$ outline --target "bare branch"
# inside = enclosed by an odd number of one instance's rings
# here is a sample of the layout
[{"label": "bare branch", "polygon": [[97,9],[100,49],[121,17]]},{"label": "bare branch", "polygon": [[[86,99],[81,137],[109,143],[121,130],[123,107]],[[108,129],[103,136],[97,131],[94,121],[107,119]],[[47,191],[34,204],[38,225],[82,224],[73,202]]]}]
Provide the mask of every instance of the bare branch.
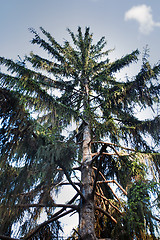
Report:
[{"label": "bare branch", "polygon": [[90,154],[92,155],[92,159],[91,164],[93,164],[96,159],[100,156],[100,152],[96,153],[94,156],[94,154]]},{"label": "bare branch", "polygon": [[101,212],[105,215],[109,217],[113,222],[117,224],[117,220],[111,216],[108,212],[99,207],[95,206],[95,209]]},{"label": "bare branch", "polygon": [[[94,181],[93,190],[92,189],[92,194],[94,194],[96,188],[96,184],[98,179],[100,169],[102,165],[102,161],[104,160],[104,156],[102,154],[98,163],[98,166],[96,174]],[[104,151],[106,150],[106,145],[103,145],[100,151],[100,154]]]},{"label": "bare branch", "polygon": [[[73,167],[72,170],[81,170],[81,166],[77,166],[79,167]],[[62,168],[58,168],[55,170],[59,171],[63,171],[63,169]],[[80,165],[80,162],[75,160],[76,163],[77,161]]]},{"label": "bare branch", "polygon": [[81,240],[82,238],[79,232],[74,228],[72,229],[77,233],[80,238]]},{"label": "bare branch", "polygon": [[121,214],[123,213],[112,203],[111,203],[109,199],[108,199],[104,196],[103,196],[100,194],[96,192],[96,195],[100,197],[101,198],[102,198],[106,201],[115,209]]},{"label": "bare branch", "polygon": [[121,185],[114,180],[107,180],[103,181],[98,181],[96,182],[100,184],[101,183],[114,183],[121,189],[123,193],[127,196],[127,192],[123,189]]},{"label": "bare branch", "polygon": [[14,207],[24,208],[28,208],[33,207],[33,208],[38,207],[36,208],[47,207],[62,207],[66,209],[67,208],[71,208],[77,210],[78,210],[78,206],[77,205],[65,204],[57,204],[54,203],[50,204],[18,204]]},{"label": "bare branch", "polygon": [[113,145],[109,145],[110,148],[113,149],[113,150],[117,156],[120,156],[118,151],[115,149]]},{"label": "bare branch", "polygon": [[[119,199],[115,193],[113,191],[109,184],[107,184],[110,189],[112,192],[112,193],[119,202],[121,203],[120,199]],[[100,171],[99,172],[99,173],[102,177],[104,180],[104,182],[108,181],[106,179]],[[94,167],[92,168],[96,169],[98,168]]]}]

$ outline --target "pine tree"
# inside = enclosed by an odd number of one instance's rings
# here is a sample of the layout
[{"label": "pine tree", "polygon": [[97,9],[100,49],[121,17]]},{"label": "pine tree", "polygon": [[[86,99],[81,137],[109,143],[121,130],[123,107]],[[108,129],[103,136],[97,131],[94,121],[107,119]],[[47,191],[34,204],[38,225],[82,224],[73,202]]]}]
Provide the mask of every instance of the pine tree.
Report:
[{"label": "pine tree", "polygon": [[[156,226],[160,220],[157,215],[158,213],[160,194],[159,195],[160,156],[155,147],[159,145],[160,133],[160,120],[159,115],[152,119],[140,120],[135,115],[135,110],[149,108],[154,111],[154,106],[159,100],[160,84],[159,86],[160,63],[155,64],[152,68],[148,60],[148,51],[143,53],[141,70],[132,78],[126,77],[122,80],[118,80],[117,73],[124,68],[138,61],[139,51],[137,50],[113,62],[108,57],[111,50],[104,50],[107,44],[103,36],[95,45],[90,30],[87,26],[84,33],[79,26],[77,34],[68,29],[72,42],[65,40],[63,45],[59,44],[46,30],[40,28],[43,38],[34,29],[30,29],[34,36],[31,43],[37,45],[48,53],[48,60],[38,55],[33,52],[22,61],[14,61],[0,56],[0,64],[6,67],[6,71],[0,73],[0,116],[1,120],[0,139],[0,151],[1,155],[0,164],[1,171],[0,176],[0,235],[0,239],[12,239],[12,225],[20,225],[18,235],[24,239],[57,239],[61,228],[59,219],[67,214],[78,212],[80,224],[69,239],[99,239],[103,238],[122,239],[156,239]],[[69,184],[76,190],[76,194],[68,203],[56,204],[52,194],[64,184]],[[46,214],[46,221],[38,225],[38,220],[41,215],[42,209]],[[72,129],[69,134],[64,134],[65,129],[72,125]],[[146,141],[146,137],[152,139],[154,146]],[[81,173],[81,180],[76,175],[77,171]],[[59,206],[61,210],[55,211]],[[67,182],[64,183],[64,175]]]}]

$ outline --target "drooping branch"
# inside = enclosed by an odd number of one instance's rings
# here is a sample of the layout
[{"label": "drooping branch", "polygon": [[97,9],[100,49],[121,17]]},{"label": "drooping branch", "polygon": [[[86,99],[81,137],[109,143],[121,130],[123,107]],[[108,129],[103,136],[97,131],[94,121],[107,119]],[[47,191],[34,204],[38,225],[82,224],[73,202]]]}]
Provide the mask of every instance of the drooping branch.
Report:
[{"label": "drooping branch", "polygon": [[29,239],[33,236],[38,232],[39,232],[39,230],[47,225],[52,222],[58,220],[58,219],[63,217],[69,214],[70,212],[71,214],[74,210],[75,209],[70,209],[72,210],[69,210],[57,216],[53,217],[50,219],[46,221],[41,224],[34,230],[25,237],[24,236],[24,240],[28,240]]},{"label": "drooping branch", "polygon": [[[117,153],[113,153],[103,152],[101,153],[102,155],[113,156],[119,156],[117,157],[122,156],[131,156],[131,154],[127,153],[121,153],[117,151],[115,152]],[[97,153],[92,153],[92,157],[98,157],[100,155],[100,152],[95,152]]]},{"label": "drooping branch", "polygon": [[[118,154],[112,153],[103,152],[102,154],[104,155],[111,156],[116,155]],[[92,157],[98,157],[100,154],[100,152],[95,152],[97,153],[92,153]]]},{"label": "drooping branch", "polygon": [[125,156],[131,156],[131,154],[125,153],[119,153],[117,150],[117,153],[109,153],[105,152],[101,153],[104,155],[111,156],[118,156],[116,157],[122,156],[120,157]]},{"label": "drooping branch", "polygon": [[[33,231],[27,235],[26,238],[23,238],[26,240],[33,236],[42,228],[49,224],[50,222],[46,221],[44,222],[38,226],[35,230],[31,230]],[[54,221],[55,221],[60,218],[61,217],[63,217],[62,213],[67,209],[63,207],[62,209],[57,212],[53,215],[52,214],[52,218],[48,221],[52,220],[51,222]],[[68,204],[72,204],[76,199],[79,195],[78,192],[68,203]],[[66,212],[65,211],[65,215],[66,215],[74,211],[74,209],[72,209]],[[56,218],[57,216],[57,219]]]}]

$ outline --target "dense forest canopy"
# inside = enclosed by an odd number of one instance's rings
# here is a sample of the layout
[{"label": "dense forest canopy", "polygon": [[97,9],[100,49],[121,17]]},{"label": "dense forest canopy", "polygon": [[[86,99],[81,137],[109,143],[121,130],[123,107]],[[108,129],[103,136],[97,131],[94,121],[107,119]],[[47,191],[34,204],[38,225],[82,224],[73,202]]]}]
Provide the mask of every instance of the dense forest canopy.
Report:
[{"label": "dense forest canopy", "polygon": [[[32,52],[22,60],[14,61],[0,56],[0,63],[5,69],[0,75],[0,117],[1,121],[0,140],[0,239],[9,239],[13,237],[13,224],[18,230],[16,238],[31,239],[58,239],[61,228],[60,219],[64,216],[75,212],[79,212],[79,224],[69,239],[99,239],[103,238],[118,239],[157,239],[158,233],[160,197],[159,190],[160,158],[158,150],[160,135],[160,119],[155,110],[159,101],[160,84],[159,86],[160,63],[150,66],[147,48],[142,54],[142,65],[139,72],[135,76],[118,79],[116,74],[126,67],[137,62],[141,55],[138,49],[114,61],[109,60],[110,50],[106,50],[106,42],[103,36],[97,43],[93,43],[93,35],[87,26],[84,33],[80,27],[75,35],[69,28],[67,30],[73,42],[65,40],[62,46],[48,32],[41,27],[41,34],[30,28],[33,35],[32,43],[47,52],[48,59]],[[58,191],[62,186],[69,184],[75,189],[76,194],[70,201],[60,204],[56,204],[52,193]],[[135,114],[136,109],[144,110],[149,108],[156,115],[151,119],[140,120]],[[46,220],[39,225],[38,220],[44,210],[46,214]],[[68,134],[63,133],[67,129]]]}]

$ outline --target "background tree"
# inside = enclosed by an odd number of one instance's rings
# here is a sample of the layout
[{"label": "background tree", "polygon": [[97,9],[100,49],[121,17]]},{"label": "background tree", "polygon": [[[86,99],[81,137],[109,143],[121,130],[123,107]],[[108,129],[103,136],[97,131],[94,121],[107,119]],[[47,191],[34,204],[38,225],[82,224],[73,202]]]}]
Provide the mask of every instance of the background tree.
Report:
[{"label": "background tree", "polygon": [[[23,236],[24,239],[53,239],[58,237],[60,226],[59,219],[70,213],[79,212],[80,220],[79,228],[73,233],[72,240],[78,237],[82,239],[98,239],[106,237],[116,239],[156,239],[156,223],[160,221],[158,217],[159,197],[159,153],[155,150],[158,145],[160,136],[158,115],[152,119],[140,120],[135,115],[136,108],[142,110],[149,108],[154,111],[154,106],[159,100],[159,88],[158,78],[160,71],[160,63],[150,66],[147,50],[143,55],[141,68],[137,75],[132,78],[127,77],[118,81],[116,73],[130,64],[138,61],[139,51],[137,50],[113,62],[107,57],[111,50],[104,51],[106,44],[104,36],[94,45],[92,35],[86,27],[84,35],[79,27],[76,35],[68,29],[72,42],[64,41],[63,45],[59,44],[44,28],[40,28],[45,40],[34,30],[30,29],[34,36],[31,42],[37,45],[48,53],[48,58],[41,57],[33,52],[22,61],[15,61],[1,57],[0,63],[7,68],[7,72],[0,73],[1,84],[0,89],[0,100],[1,104],[0,113],[1,120],[0,141],[1,160],[0,165],[1,171],[0,176],[1,192],[0,223],[1,239],[10,239],[12,232],[12,226],[16,223],[20,223],[18,236]],[[76,190],[76,194],[68,203],[56,204],[52,193],[63,184],[70,184]],[[46,214],[46,221],[41,224],[37,223],[43,208]],[[68,135],[63,132],[72,124],[72,129]],[[154,145],[149,144],[146,140],[146,136],[153,140]],[[75,176],[78,170],[81,174],[81,179]],[[60,211],[54,211],[60,206]],[[67,181],[64,183],[64,175]]]}]

